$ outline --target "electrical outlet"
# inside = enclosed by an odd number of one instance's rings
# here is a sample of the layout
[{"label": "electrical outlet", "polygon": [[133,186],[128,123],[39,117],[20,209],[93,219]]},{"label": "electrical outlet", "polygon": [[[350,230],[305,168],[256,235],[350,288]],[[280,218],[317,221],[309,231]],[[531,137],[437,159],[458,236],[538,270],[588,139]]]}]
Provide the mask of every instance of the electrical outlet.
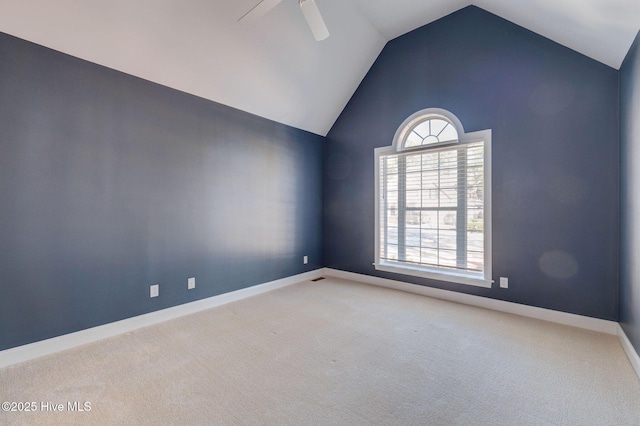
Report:
[{"label": "electrical outlet", "polygon": [[150,288],[150,296],[151,298],[159,296],[159,285],[151,285]]},{"label": "electrical outlet", "polygon": [[188,289],[194,289],[195,287],[195,277],[190,277],[192,278],[188,278]]},{"label": "electrical outlet", "polygon": [[506,277],[500,277],[500,288],[508,288],[508,278]]},{"label": "electrical outlet", "polygon": [[304,256],[303,259],[303,264],[307,264],[308,262],[308,256]]}]

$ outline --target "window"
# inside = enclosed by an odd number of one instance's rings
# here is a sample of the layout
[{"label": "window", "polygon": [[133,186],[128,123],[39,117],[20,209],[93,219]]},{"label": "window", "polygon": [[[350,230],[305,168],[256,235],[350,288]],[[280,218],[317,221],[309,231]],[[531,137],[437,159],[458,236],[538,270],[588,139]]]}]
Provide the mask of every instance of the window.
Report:
[{"label": "window", "polygon": [[375,268],[380,270],[484,287],[491,287],[491,176],[490,172],[491,131],[487,130],[465,134],[461,123],[452,113],[440,109],[428,109],[415,113],[402,124],[396,133],[391,147],[377,148],[375,152],[376,166],[376,241]]}]

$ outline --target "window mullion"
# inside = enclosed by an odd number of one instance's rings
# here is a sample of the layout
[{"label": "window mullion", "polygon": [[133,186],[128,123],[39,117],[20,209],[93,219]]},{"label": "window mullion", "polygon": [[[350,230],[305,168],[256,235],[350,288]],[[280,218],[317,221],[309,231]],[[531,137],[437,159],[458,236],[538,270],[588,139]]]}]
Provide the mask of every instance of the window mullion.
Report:
[{"label": "window mullion", "polygon": [[466,231],[467,217],[467,147],[462,147],[457,150],[457,209],[456,232],[456,249],[457,267],[464,269],[467,267],[467,233]]},{"label": "window mullion", "polygon": [[388,224],[388,213],[389,215],[388,206],[388,158],[384,156],[381,162],[382,164],[382,200],[380,200],[382,207],[383,214],[384,243],[382,248],[383,250],[383,258],[386,259],[388,258],[388,243],[389,239]]},{"label": "window mullion", "polygon": [[399,156],[398,159],[398,261],[406,261],[406,156]]},{"label": "window mullion", "polygon": [[438,171],[437,182],[437,199],[438,211],[436,225],[436,253],[437,259],[436,263],[440,266],[440,258],[441,256],[440,247],[441,235],[440,228],[441,194],[442,196],[441,185],[441,177],[442,171],[441,160],[441,156],[442,152],[437,152],[438,160],[437,167]]}]

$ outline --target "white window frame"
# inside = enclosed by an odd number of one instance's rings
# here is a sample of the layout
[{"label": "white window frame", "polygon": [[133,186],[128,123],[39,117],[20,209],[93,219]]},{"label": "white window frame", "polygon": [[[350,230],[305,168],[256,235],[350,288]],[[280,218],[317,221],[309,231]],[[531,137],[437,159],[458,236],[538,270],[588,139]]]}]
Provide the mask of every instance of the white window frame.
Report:
[{"label": "white window frame", "polygon": [[[492,133],[490,129],[468,133],[465,133],[461,122],[455,115],[446,110],[438,108],[429,108],[414,113],[403,122],[396,132],[391,146],[374,149],[375,166],[375,269],[383,271],[437,280],[488,288],[492,288],[492,270],[491,189],[491,139]],[[380,229],[380,190],[380,162],[381,156],[403,153],[424,152],[453,145],[470,143],[484,141],[484,263],[482,273],[473,273],[459,270],[408,264],[404,262],[397,262],[380,259],[381,240]],[[454,126],[458,134],[458,141],[441,142],[404,149],[403,144],[407,135],[417,123],[431,117],[444,119]]]}]

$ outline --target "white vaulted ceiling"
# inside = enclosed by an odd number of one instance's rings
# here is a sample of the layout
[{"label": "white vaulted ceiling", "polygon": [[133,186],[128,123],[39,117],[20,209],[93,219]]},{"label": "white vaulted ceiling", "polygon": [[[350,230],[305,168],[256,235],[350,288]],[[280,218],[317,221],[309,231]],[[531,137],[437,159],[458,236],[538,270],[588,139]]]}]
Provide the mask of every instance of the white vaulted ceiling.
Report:
[{"label": "white vaulted ceiling", "polygon": [[0,31],[40,44],[65,53],[273,120],[322,135],[326,134],[387,41],[471,4],[478,6],[614,68],[619,68],[640,27],[640,0],[476,0],[316,0],[331,35],[322,42],[315,41],[300,11],[297,0],[284,0],[258,21],[248,25],[236,21],[259,0],[0,0]]}]

